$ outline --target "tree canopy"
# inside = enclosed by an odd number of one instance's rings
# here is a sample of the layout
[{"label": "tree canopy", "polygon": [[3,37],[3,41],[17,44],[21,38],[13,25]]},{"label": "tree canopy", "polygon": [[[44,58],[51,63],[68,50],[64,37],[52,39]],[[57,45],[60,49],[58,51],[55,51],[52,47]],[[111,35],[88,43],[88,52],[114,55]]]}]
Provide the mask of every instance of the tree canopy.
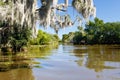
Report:
[{"label": "tree canopy", "polygon": [[[48,26],[54,29],[56,32],[56,34],[59,30],[60,29],[65,27],[74,25],[74,24],[76,21],[81,22],[82,18],[86,19],[86,20],[90,18],[88,17],[95,16],[96,10],[96,9],[93,3],[93,0],[72,0],[71,5],[69,1],[70,0],[64,0],[64,2],[62,3],[58,3],[58,0],[0,0],[0,23],[3,23],[1,24],[0,25],[0,46],[5,47],[12,46],[12,48],[15,52],[20,51],[21,48],[25,45],[26,45],[30,37],[29,33],[31,33],[31,31],[34,38],[36,37],[37,39],[36,43],[41,44],[46,44],[52,40],[58,40],[58,36],[55,35],[51,37],[55,39],[53,39],[49,38],[52,36],[48,34],[41,31],[37,31],[36,26],[36,24],[42,26],[46,28]],[[76,18],[75,21],[71,20],[71,16],[67,13],[68,7],[74,7],[74,9],[76,9],[81,16],[74,17]],[[61,14],[60,12],[64,12],[66,14]],[[41,5],[38,7],[37,8],[39,2]],[[38,36],[37,34],[38,32]]]},{"label": "tree canopy", "polygon": [[63,37],[63,42],[71,42],[71,41],[76,44],[83,44],[84,41],[84,44],[120,44],[120,22],[110,22],[104,23],[104,21],[97,18],[95,18],[94,21],[88,21],[90,22],[86,24],[84,29],[81,28],[83,27],[78,27],[78,31],[74,32],[72,32],[73,34],[71,39],[71,35],[70,33],[68,34],[64,34]]},{"label": "tree canopy", "polygon": [[[68,4],[70,3],[69,0],[64,0],[64,3],[58,3],[58,0],[0,0],[0,17],[2,17],[1,20],[5,20],[10,19],[10,23],[17,22],[15,23],[22,25],[20,26],[26,25],[30,27],[32,29],[33,33],[36,33],[36,22],[39,22],[40,25],[45,27],[49,26],[55,30],[57,33],[58,31],[58,30],[64,27],[70,26],[74,25],[74,23],[71,19],[69,15],[67,13],[64,15],[58,14],[58,12],[66,12],[67,8],[72,6],[83,16],[79,16],[82,18],[89,19],[89,17],[94,15],[95,17],[96,9],[93,3],[93,0],[72,0],[72,4]],[[38,8],[36,8],[36,7],[38,3],[41,3],[41,6]],[[79,21],[82,19],[77,19],[77,21]]]}]

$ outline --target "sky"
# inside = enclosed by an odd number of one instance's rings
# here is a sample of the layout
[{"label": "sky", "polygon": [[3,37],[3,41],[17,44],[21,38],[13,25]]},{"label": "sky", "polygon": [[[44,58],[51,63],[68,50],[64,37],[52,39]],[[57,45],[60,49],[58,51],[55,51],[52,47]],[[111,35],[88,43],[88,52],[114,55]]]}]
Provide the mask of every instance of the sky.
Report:
[{"label": "sky", "polygon": [[[97,17],[105,22],[115,22],[119,21],[120,23],[120,0],[94,0],[94,4],[96,7],[96,11],[97,9],[96,13],[96,17]],[[62,39],[62,35],[64,34],[68,34],[69,32],[73,32],[77,31],[77,26],[73,25],[75,26],[65,28],[60,30],[58,33],[58,35],[60,38],[61,39]],[[78,14],[76,10],[71,7],[69,8],[68,9],[67,14],[68,12],[73,20],[74,20],[75,15]],[[42,29],[42,30],[52,34],[55,34],[55,31],[52,29],[48,27],[49,28],[45,29],[41,27],[39,28]],[[59,0],[59,3],[65,1],[63,0]],[[69,0],[69,2],[70,4],[72,0]]]}]

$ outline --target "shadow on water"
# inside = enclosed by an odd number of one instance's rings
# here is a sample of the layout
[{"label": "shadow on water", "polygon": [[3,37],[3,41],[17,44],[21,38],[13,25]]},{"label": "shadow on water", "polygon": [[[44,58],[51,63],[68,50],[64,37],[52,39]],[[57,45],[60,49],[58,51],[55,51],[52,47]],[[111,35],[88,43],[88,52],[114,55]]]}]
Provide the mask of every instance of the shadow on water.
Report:
[{"label": "shadow on water", "polygon": [[6,57],[5,55],[1,55],[0,58],[0,71],[8,71],[12,69],[21,68],[29,68],[30,66],[29,67],[30,63],[29,60],[30,62],[30,59],[24,56],[8,55]]},{"label": "shadow on water", "polygon": [[56,47],[50,46],[30,46],[28,50],[30,51],[26,52],[23,52],[15,54],[17,55],[13,55],[10,53],[6,53],[9,55],[5,55],[1,54],[0,57],[0,72],[7,71],[11,70],[12,69],[27,68],[36,67],[40,68],[41,67],[36,65],[41,63],[37,62],[36,62],[32,59],[37,58],[41,58],[46,59],[48,55],[51,55],[50,51],[52,51],[50,50],[57,47],[55,46]]},{"label": "shadow on water", "polygon": [[51,55],[52,53],[49,52],[54,48],[57,48],[57,46],[53,47],[53,46],[30,46],[28,50],[30,51],[26,52],[19,53],[16,55],[0,55],[0,78],[3,80],[35,80],[33,75],[32,68],[41,68],[40,64],[39,66],[40,62],[37,62],[33,59],[37,58],[46,59],[46,57]]},{"label": "shadow on water", "polygon": [[5,72],[0,72],[0,79],[3,80],[35,80],[33,74],[32,75],[32,70],[31,69],[23,68],[19,68],[21,69],[16,69]]},{"label": "shadow on water", "polygon": [[16,55],[5,55],[7,56],[3,55],[0,55],[0,79],[3,80],[34,80],[34,77],[32,75],[32,71],[30,67],[31,61],[30,59],[22,55],[23,56],[18,55],[20,56]]}]

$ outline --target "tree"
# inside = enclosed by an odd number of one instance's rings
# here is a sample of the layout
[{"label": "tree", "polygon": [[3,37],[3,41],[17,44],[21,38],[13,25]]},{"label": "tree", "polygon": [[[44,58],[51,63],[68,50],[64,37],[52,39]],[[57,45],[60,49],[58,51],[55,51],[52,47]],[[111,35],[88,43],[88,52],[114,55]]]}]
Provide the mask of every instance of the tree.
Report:
[{"label": "tree", "polygon": [[119,29],[120,31],[120,23],[118,22],[113,22],[109,23],[111,22],[106,23],[102,22],[104,21],[97,18],[95,18],[94,21],[89,21],[89,24],[86,24],[85,30],[87,34],[87,39],[89,43],[94,44],[119,44],[120,42],[120,37],[119,39],[120,34]]},{"label": "tree", "polygon": [[11,29],[9,23],[6,21],[0,21],[0,29],[1,27],[0,32],[0,47],[4,47],[8,46],[8,42],[10,41],[11,31],[10,32]]},{"label": "tree", "polygon": [[0,28],[2,28],[0,31],[0,47],[1,47],[3,52],[7,52],[7,49],[10,48],[11,48],[13,52],[18,52],[22,50],[20,49],[24,47],[22,46],[26,46],[28,41],[29,41],[29,40],[31,33],[30,29],[28,27],[24,26],[20,27],[22,26],[16,23],[14,23],[14,25],[9,24],[9,21],[2,21],[4,22],[0,21],[1,25],[0,23]]},{"label": "tree", "polygon": [[62,38],[62,42],[67,43],[73,42],[74,32],[69,32],[68,34],[64,34]]},{"label": "tree", "polygon": [[65,42],[63,43],[68,42],[69,35],[68,34],[64,34],[62,38],[62,42]]},{"label": "tree", "polygon": [[30,39],[31,32],[29,28],[25,26],[21,27],[21,26],[15,23],[14,22],[13,28],[11,32],[11,34],[10,38],[11,36],[10,40],[10,44],[12,48],[13,51],[16,52],[20,52],[21,51],[21,47],[22,49],[24,45],[25,47]]},{"label": "tree", "polygon": [[[3,43],[7,44],[10,40],[11,44],[12,45],[13,45],[15,50],[19,51],[19,50],[24,44],[25,43],[26,45],[27,37],[27,32],[19,32],[19,28],[22,31],[21,29],[31,29],[33,35],[37,36],[36,23],[39,22],[40,26],[42,26],[46,28],[48,26],[54,29],[56,32],[56,34],[59,30],[60,29],[65,27],[75,25],[73,24],[77,21],[80,22],[81,22],[82,19],[80,18],[83,18],[87,20],[91,16],[95,15],[96,10],[94,4],[93,5],[93,0],[72,0],[72,4],[73,7],[82,15],[78,17],[73,21],[72,22],[70,15],[67,13],[65,13],[65,15],[57,13],[61,11],[64,12],[66,12],[67,9],[71,4],[69,4],[68,0],[64,0],[66,1],[63,3],[58,3],[58,0],[0,0],[0,19],[1,21],[5,21],[9,20],[8,23],[9,24],[11,25],[11,28],[9,28],[11,32],[4,32],[4,33],[1,31],[1,34],[3,34],[8,36],[11,35],[6,33],[10,33],[15,35],[11,37],[1,37],[0,39],[6,41]],[[49,41],[49,36],[44,35],[43,34],[42,39],[38,39],[39,43],[43,44]],[[36,7],[39,1],[41,4],[42,5],[38,8],[36,8]],[[4,30],[6,26],[4,24],[3,28],[0,28],[0,29]],[[21,35],[24,34],[25,34],[25,36]],[[25,40],[22,39],[25,38]],[[13,31],[15,30],[16,32]],[[9,31],[8,29],[7,31]],[[13,27],[15,28],[12,28]],[[17,48],[19,49],[16,49]]]},{"label": "tree", "polygon": [[[21,26],[26,25],[28,25],[32,30],[35,35],[36,31],[36,20],[38,21],[39,19],[39,24],[42,26],[46,27],[49,26],[55,30],[57,33],[59,29],[69,26],[74,25],[74,21],[72,21],[68,13],[67,13],[64,15],[58,14],[58,12],[63,11],[61,12],[66,12],[68,7],[71,6],[68,1],[70,0],[65,0],[64,3],[58,3],[58,0],[8,0],[10,1],[6,0],[1,0],[2,5],[0,5],[0,10],[1,8],[0,14],[3,14],[2,15],[1,17],[1,15],[0,16],[2,20],[6,20],[7,17],[7,19],[9,18],[11,19],[10,23],[13,23],[14,21],[18,24],[23,25]],[[81,18],[82,18],[82,17],[86,19],[86,20],[90,18],[89,17],[94,15],[95,17],[96,9],[93,3],[93,0],[72,0],[72,5],[78,12],[82,15]],[[41,3],[41,5],[37,10],[36,6],[39,3]],[[77,17],[77,20],[78,22],[83,19],[78,19],[78,15]],[[76,22],[76,19],[75,20]]]},{"label": "tree", "polygon": [[120,44],[120,30],[119,32],[120,28],[120,22],[114,22],[112,23],[107,23],[104,25],[103,38],[104,43],[109,44]]},{"label": "tree", "polygon": [[80,43],[83,38],[82,33],[80,32],[75,32],[75,35],[73,39],[74,44],[80,44]]},{"label": "tree", "polygon": [[[73,34],[74,37],[72,37],[73,41],[73,43],[78,44],[120,44],[120,22],[112,22],[104,23],[104,21],[97,18],[95,18],[94,21],[90,21],[86,24],[84,30],[82,26],[81,28],[79,25],[78,30],[79,31],[74,32],[74,36]],[[63,36],[63,42],[66,42],[64,41],[70,42],[70,34],[66,34],[64,35]]]},{"label": "tree", "polygon": [[37,37],[32,39],[31,38],[30,44],[35,45],[47,45],[51,44],[56,43],[59,41],[59,37],[58,36],[54,34],[50,34],[42,31],[43,30],[39,30],[38,33]]},{"label": "tree", "polygon": [[103,35],[102,34],[104,28],[103,24],[104,26],[104,24],[103,20],[101,20],[97,18],[95,18],[94,21],[89,21],[89,22],[87,25],[86,23],[85,30],[87,34],[87,39],[88,43],[94,44],[98,44],[96,43],[100,44],[102,40],[103,39],[101,39]]}]

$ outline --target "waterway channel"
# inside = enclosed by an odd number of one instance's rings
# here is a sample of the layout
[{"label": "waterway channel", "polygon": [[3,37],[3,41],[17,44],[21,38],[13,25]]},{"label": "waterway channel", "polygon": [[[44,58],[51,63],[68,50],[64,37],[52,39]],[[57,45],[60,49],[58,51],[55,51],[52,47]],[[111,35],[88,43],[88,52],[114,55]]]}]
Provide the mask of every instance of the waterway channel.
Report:
[{"label": "waterway channel", "polygon": [[118,45],[58,45],[57,47],[50,49],[42,49],[41,47],[39,51],[33,51],[30,53],[39,57],[36,57],[31,60],[37,63],[37,64],[30,68],[22,68],[12,69],[4,72],[0,72],[0,80],[120,80],[120,46]]}]

